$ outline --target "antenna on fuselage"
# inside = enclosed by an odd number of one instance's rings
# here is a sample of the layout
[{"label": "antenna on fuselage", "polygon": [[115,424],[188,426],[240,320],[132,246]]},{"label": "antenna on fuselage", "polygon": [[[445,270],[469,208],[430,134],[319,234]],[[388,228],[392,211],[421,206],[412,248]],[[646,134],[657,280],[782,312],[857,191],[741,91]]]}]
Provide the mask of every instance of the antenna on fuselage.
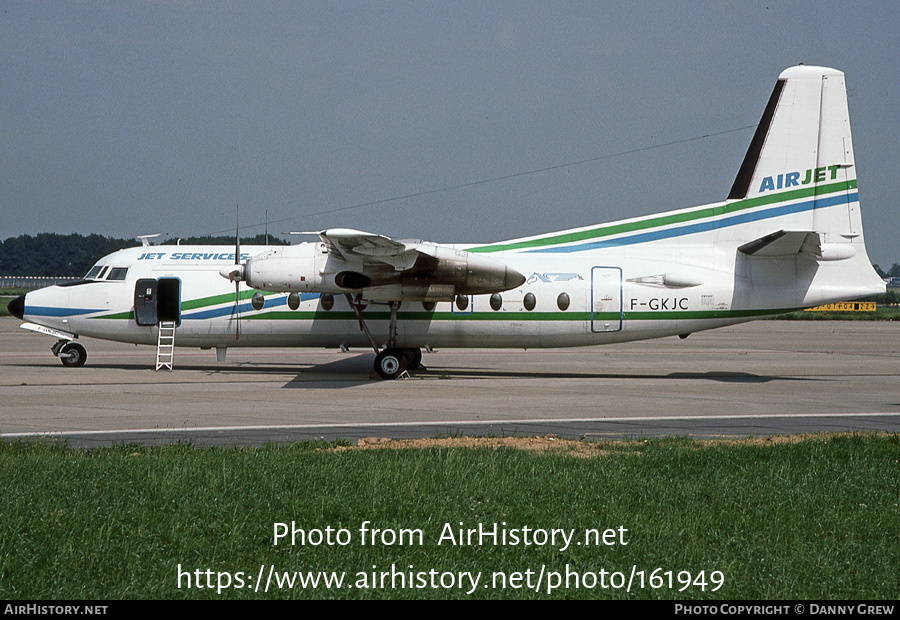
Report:
[{"label": "antenna on fuselage", "polygon": [[158,233],[154,234],[142,235],[138,236],[135,238],[141,241],[142,246],[146,247],[151,245],[149,240],[158,237],[162,235]]}]

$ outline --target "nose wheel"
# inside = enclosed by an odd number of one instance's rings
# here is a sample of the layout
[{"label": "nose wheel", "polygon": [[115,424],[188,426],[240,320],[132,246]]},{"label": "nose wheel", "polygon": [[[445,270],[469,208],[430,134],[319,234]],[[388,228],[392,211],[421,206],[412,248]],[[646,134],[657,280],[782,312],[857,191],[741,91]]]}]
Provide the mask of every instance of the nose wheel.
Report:
[{"label": "nose wheel", "polygon": [[84,365],[86,361],[87,355],[86,349],[78,343],[74,342],[66,342],[57,349],[54,346],[54,352],[65,367],[80,367]]}]

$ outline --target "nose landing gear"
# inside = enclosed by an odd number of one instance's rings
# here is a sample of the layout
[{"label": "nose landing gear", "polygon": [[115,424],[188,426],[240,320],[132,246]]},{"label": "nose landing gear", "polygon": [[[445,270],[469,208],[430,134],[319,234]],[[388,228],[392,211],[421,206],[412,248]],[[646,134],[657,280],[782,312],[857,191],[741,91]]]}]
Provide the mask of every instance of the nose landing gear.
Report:
[{"label": "nose landing gear", "polygon": [[87,355],[86,349],[80,344],[72,341],[60,340],[51,349],[54,355],[58,357],[64,366],[69,367],[80,367],[84,365],[86,361]]}]

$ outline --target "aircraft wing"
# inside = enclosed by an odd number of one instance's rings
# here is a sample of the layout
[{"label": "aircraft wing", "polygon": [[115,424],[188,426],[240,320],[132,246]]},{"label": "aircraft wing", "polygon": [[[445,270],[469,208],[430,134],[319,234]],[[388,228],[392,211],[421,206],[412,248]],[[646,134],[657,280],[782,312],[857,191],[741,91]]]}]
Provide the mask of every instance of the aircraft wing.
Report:
[{"label": "aircraft wing", "polygon": [[331,253],[349,268],[365,276],[364,280],[354,278],[346,281],[368,281],[371,287],[402,283],[441,288],[452,286],[456,294],[480,294],[504,291],[521,285],[526,279],[519,272],[494,259],[448,246],[419,241],[398,241],[382,235],[350,229],[339,228],[320,231],[319,236]]},{"label": "aircraft wing", "polygon": [[420,254],[415,247],[411,247],[404,243],[379,234],[365,232],[352,229],[339,228],[322,231],[318,234],[328,249],[330,253],[347,262],[361,262],[365,264],[381,263],[392,266],[396,271],[403,271],[412,268]]},{"label": "aircraft wing", "polygon": [[[254,288],[278,292],[296,290],[327,293],[350,292],[362,294],[363,299],[397,301],[451,300],[457,295],[491,294],[516,288],[526,282],[523,275],[500,260],[454,247],[419,241],[398,241],[383,235],[345,228],[336,228],[317,232],[327,251],[322,261],[309,253],[310,244],[275,248],[249,259],[240,269],[238,275]],[[234,267],[220,271],[223,277],[234,277]]]}]

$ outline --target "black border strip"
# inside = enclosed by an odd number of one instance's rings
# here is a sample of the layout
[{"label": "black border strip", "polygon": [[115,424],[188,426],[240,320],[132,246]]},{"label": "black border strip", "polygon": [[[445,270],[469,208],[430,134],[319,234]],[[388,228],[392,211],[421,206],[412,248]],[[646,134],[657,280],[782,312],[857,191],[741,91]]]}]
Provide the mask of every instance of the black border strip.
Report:
[{"label": "black border strip", "polygon": [[776,83],[759,124],[728,196],[729,200],[743,199],[747,196],[750,184],[777,107],[786,80],[780,78]]}]

